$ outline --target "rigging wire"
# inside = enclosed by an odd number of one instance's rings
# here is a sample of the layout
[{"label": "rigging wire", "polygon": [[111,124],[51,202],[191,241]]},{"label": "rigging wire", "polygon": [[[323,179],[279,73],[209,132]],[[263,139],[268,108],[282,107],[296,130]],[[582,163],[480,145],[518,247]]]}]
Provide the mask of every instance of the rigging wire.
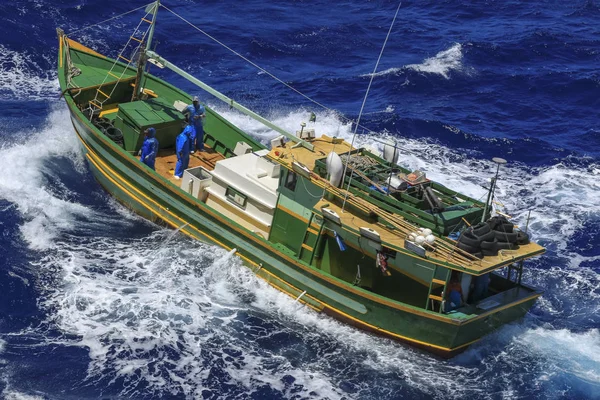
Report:
[{"label": "rigging wire", "polygon": [[[354,131],[351,143],[350,149],[348,152],[349,156],[352,146],[353,148],[358,128],[367,98],[379,64],[388,40],[394,25],[402,3],[401,1],[398,6],[392,22],[388,31],[387,35],[383,44],[378,58],[369,82],[361,107],[357,120]],[[352,178],[352,174],[351,175],[347,187],[342,207],[342,213],[344,210],[348,195]],[[349,157],[348,156],[342,177],[346,175]]]},{"label": "rigging wire", "polygon": [[[255,67],[259,70],[301,96],[310,102],[329,112],[335,113],[338,118],[343,121],[354,124],[371,134],[375,133],[375,132],[361,125],[356,121],[342,115],[338,112],[313,99],[292,86],[257,64],[220,41],[206,32],[163,4],[160,4],[160,6],[215,42],[229,51]],[[64,35],[67,37],[87,29],[98,26],[129,14],[154,4],[156,2],[152,2],[113,17],[102,21],[95,24],[89,25]],[[373,80],[373,76],[371,76],[371,81]],[[403,149],[404,150],[410,152],[409,150]],[[401,2],[398,8],[400,8]]]},{"label": "rigging wire", "polygon": [[139,10],[143,8],[147,7],[152,4],[154,4],[154,2],[152,2],[131,10],[108,19],[97,23],[95,24],[89,25],[79,29],[71,32],[67,35],[64,36],[68,37],[74,34],[87,29],[103,24],[110,21],[121,17]]},{"label": "rigging wire", "polygon": [[[211,35],[192,23],[163,4],[159,5],[207,37],[253,66],[270,77],[301,96],[310,102],[329,112],[335,113],[337,117],[346,122],[355,124],[370,133],[375,133],[375,132],[365,127],[361,126],[353,120],[340,114],[339,112],[330,108],[308,96],[276,76],[275,75],[228,46]],[[371,80],[372,82],[373,77],[372,75]]]}]

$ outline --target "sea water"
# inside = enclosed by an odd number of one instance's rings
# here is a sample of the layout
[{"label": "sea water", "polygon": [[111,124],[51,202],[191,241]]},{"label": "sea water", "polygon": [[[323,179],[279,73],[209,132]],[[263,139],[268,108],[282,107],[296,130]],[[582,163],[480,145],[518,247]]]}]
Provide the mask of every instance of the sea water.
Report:
[{"label": "sea water", "polygon": [[[256,278],[235,255],[149,223],[125,209],[103,191],[91,176],[74,133],[57,85],[55,27],[62,27],[68,32],[141,6],[144,2],[70,0],[63,2],[18,0],[0,5],[0,166],[0,396],[9,399],[120,398],[328,398],[333,399],[464,398],[600,398],[599,143],[597,111],[600,97],[598,20],[600,9],[594,2],[406,2],[402,6],[363,113],[356,144],[382,151],[381,140],[394,139],[402,149],[400,164],[472,197],[483,199],[495,170],[494,155],[506,158],[497,189],[497,206],[547,248],[547,254],[527,263],[523,280],[546,291],[525,318],[499,330],[447,362],[405,345],[373,336],[314,312]],[[156,31],[157,50],[184,69],[293,132],[315,111],[317,133],[351,139],[355,129],[347,120],[356,119],[380,49],[397,5],[389,2],[199,2],[184,0],[164,3],[242,55],[328,108],[322,109],[164,12]],[[140,16],[132,14],[99,29],[85,30],[73,37],[114,57]],[[194,94],[263,143],[278,135],[164,71],[153,70]]]}]

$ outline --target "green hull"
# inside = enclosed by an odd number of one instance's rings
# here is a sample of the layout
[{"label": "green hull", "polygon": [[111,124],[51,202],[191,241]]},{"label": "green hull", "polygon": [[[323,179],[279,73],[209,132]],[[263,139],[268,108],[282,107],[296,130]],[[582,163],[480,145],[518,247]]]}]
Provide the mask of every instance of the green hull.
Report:
[{"label": "green hull", "polygon": [[[110,140],[93,125],[78,108],[70,92],[65,97],[76,133],[81,143],[92,172],[99,183],[121,203],[149,220],[166,224],[198,240],[215,244],[229,250],[235,249],[237,254],[249,268],[272,285],[314,309],[328,314],[363,329],[398,340],[407,342],[446,357],[454,355],[482,337],[506,323],[522,317],[541,293],[523,286],[503,300],[504,307],[497,307],[492,311],[469,315],[444,314],[394,300],[354,285],[310,264],[283,248],[248,230],[193,197],[141,163],[138,159]],[[222,143],[230,148],[240,135],[240,131],[212,112],[214,126]],[[184,98],[191,97],[157,78],[151,77],[154,92],[169,92]],[[58,70],[62,90],[66,89],[65,66],[61,65]],[[101,66],[104,60],[106,70],[113,60],[99,58],[94,61]],[[246,140],[258,146],[251,138]]]}]

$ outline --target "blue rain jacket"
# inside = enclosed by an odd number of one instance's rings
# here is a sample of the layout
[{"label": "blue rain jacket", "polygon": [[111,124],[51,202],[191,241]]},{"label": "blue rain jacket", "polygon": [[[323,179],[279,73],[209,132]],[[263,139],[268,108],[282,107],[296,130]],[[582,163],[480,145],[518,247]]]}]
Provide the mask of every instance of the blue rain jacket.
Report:
[{"label": "blue rain jacket", "polygon": [[203,120],[200,116],[205,113],[205,107],[199,104],[197,108],[192,104],[187,106],[185,113],[189,114],[189,118],[190,122],[195,128],[194,134],[191,138],[191,150],[203,150],[204,146],[203,136],[204,136],[203,124]]},{"label": "blue rain jacket", "polygon": [[189,162],[189,157],[191,145],[191,134],[194,133],[194,129],[192,125],[187,125],[182,132],[177,136],[176,141],[176,147],[177,161],[174,176],[182,177],[184,170],[188,168]]},{"label": "blue rain jacket", "polygon": [[158,140],[154,137],[155,133],[154,128],[150,128],[147,136],[142,144],[140,160],[141,161],[148,166],[153,169],[155,169],[155,160],[158,152],[159,146]]},{"label": "blue rain jacket", "polygon": [[184,112],[189,114],[189,119],[190,123],[192,123],[197,130],[202,128],[203,124],[203,120],[200,116],[205,113],[205,108],[204,106],[200,104],[196,107],[192,104],[188,105]]}]

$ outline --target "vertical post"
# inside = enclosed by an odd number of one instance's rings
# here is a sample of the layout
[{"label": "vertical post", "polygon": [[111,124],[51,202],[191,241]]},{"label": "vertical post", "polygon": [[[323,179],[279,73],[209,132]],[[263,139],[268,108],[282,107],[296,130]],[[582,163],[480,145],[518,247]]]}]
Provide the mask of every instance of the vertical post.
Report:
[{"label": "vertical post", "polygon": [[140,60],[138,63],[138,77],[136,80],[136,87],[135,87],[132,101],[139,97],[143,90],[143,80],[147,77],[143,74],[145,67],[147,57],[145,50],[150,50],[155,28],[157,15],[160,4],[160,0],[157,0],[152,7],[153,7],[153,15],[151,24],[148,36],[145,47],[142,45],[140,52]]},{"label": "vertical post", "polygon": [[158,11],[158,9],[160,5],[160,0],[157,0],[154,5],[153,16],[149,34],[148,37],[146,47],[147,49],[151,49],[151,43],[153,38],[155,26],[156,24],[156,19]]},{"label": "vertical post", "polygon": [[497,164],[497,169],[495,177],[491,181],[491,186],[487,198],[484,209],[484,213],[483,213],[481,222],[485,222],[488,210],[491,206],[490,201],[493,201],[493,196],[495,189],[496,182],[498,178],[500,165],[506,164],[507,162],[506,160],[495,156],[492,160]]}]

